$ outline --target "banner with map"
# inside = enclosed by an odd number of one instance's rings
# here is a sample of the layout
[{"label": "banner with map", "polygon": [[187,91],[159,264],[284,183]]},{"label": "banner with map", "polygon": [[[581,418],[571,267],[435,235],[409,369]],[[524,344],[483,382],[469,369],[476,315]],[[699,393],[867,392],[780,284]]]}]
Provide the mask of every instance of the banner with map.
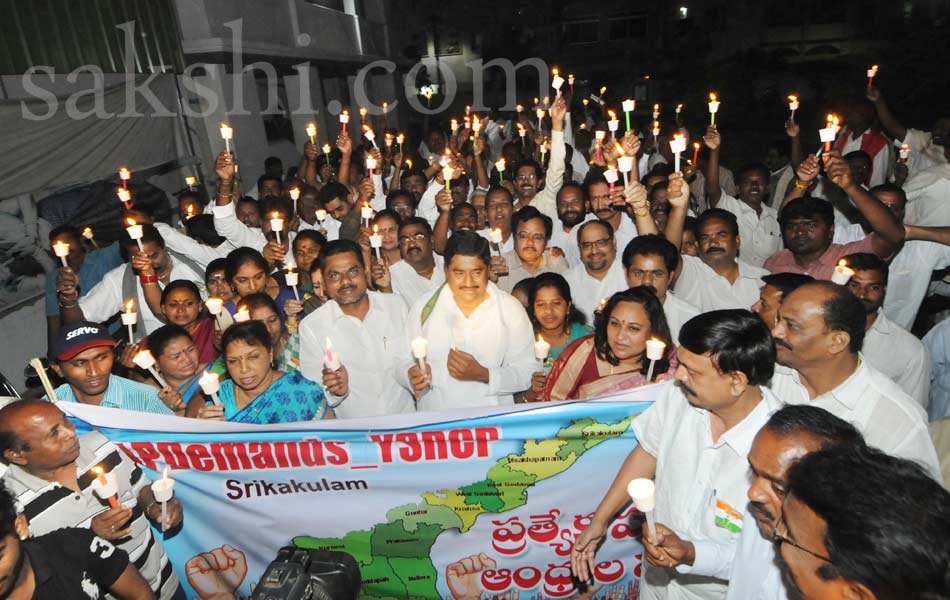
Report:
[{"label": "banner with map", "polygon": [[361,567],[362,598],[568,598],[585,591],[583,598],[637,598],[642,546],[637,542],[643,517],[630,507],[611,524],[589,587],[574,587],[569,562],[571,545],[588,521],[635,442],[630,423],[654,400],[658,385],[597,401],[525,405],[367,419],[257,426],[156,416],[60,402],[81,428],[96,427],[122,449],[154,479],[167,467],[185,514],[183,525],[168,534],[157,533],[191,598],[222,598],[247,596],[279,549],[287,544],[352,553]]}]

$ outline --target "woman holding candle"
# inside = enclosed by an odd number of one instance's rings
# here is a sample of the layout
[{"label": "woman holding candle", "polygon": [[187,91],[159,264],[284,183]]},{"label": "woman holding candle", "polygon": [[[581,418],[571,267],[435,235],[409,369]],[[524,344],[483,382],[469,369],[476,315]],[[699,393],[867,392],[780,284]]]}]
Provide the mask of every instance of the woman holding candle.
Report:
[{"label": "woman holding candle", "polygon": [[[673,377],[677,364],[674,345],[670,335],[662,305],[652,291],[642,286],[616,293],[607,301],[595,326],[595,333],[576,340],[566,348],[554,364],[539,397],[544,400],[585,399],[631,389]],[[647,358],[647,341],[654,337],[665,344],[662,356],[654,365],[655,381],[647,381],[646,376],[650,369],[650,362]]]},{"label": "woman holding candle", "polygon": [[[199,380],[209,362],[201,360],[197,346],[187,331],[178,325],[170,324],[159,328],[147,338],[147,348],[155,358],[159,369],[168,386],[174,391],[173,399],[178,401],[171,406],[168,399],[159,394],[165,402],[178,416],[195,416],[199,407],[204,404],[204,396],[200,393]],[[146,383],[158,387],[151,377]]]},{"label": "woman holding candle", "polygon": [[286,323],[279,312],[273,299],[266,294],[259,293],[248,296],[242,300],[241,306],[248,309],[251,320],[263,322],[269,334],[276,368],[284,373],[300,369],[300,343],[297,331],[298,319],[297,315],[302,312],[303,305],[302,301],[288,301],[285,305],[287,315]]},{"label": "woman holding candle", "polygon": [[221,382],[219,397],[222,404],[201,407],[198,416],[202,418],[257,424],[292,422],[336,418],[327,403],[321,386],[305,378],[297,370],[286,374],[274,368],[271,339],[266,326],[257,320],[233,325],[225,332],[222,342],[224,360],[231,379]]}]

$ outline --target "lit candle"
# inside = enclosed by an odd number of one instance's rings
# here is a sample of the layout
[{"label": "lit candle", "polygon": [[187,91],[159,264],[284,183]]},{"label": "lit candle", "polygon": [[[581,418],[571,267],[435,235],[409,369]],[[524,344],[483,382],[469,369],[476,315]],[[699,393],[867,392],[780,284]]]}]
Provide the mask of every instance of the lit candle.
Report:
[{"label": "lit candle", "polygon": [[274,232],[276,237],[276,241],[278,245],[281,244],[281,238],[280,233],[283,229],[284,223],[284,219],[280,217],[280,213],[276,212],[272,212],[269,222],[272,232]]},{"label": "lit candle", "polygon": [[410,158],[406,158],[405,161],[406,169],[411,169],[413,164],[411,159]]},{"label": "lit candle", "polygon": [[220,381],[218,376],[210,372],[205,371],[199,379],[199,384],[202,389],[203,393],[211,397],[214,404],[219,404],[221,403],[218,397],[218,393],[220,386]]},{"label": "lit candle", "polygon": [[498,159],[495,163],[495,168],[499,175],[499,180],[500,182],[504,181],[504,172],[506,168],[506,162],[503,157]]},{"label": "lit candle", "polygon": [[475,135],[479,134],[481,126],[481,122],[477,115],[473,115],[472,120],[472,130]]},{"label": "lit candle", "polygon": [[538,130],[540,131],[542,128],[542,120],[544,116],[544,110],[540,108],[539,108],[537,109],[536,110],[536,114],[538,121]]},{"label": "lit candle", "polygon": [[428,341],[424,338],[418,337],[412,340],[411,345],[412,353],[423,373],[425,372],[425,360],[427,355],[428,345]]},{"label": "lit candle", "polygon": [[134,299],[129,299],[125,306],[126,310],[120,315],[122,324],[128,327],[128,339],[130,345],[134,343],[133,328],[137,321],[137,313],[134,309]]},{"label": "lit candle", "polygon": [[361,219],[364,227],[369,227],[370,221],[373,217],[374,212],[368,203],[369,202],[364,202],[364,204],[361,208]]},{"label": "lit candle", "polygon": [[336,371],[341,368],[340,357],[338,353],[332,350],[332,340],[328,337],[326,337],[324,364],[325,369],[332,371]]},{"label": "lit candle", "polygon": [[595,130],[595,147],[594,162],[601,160],[602,156],[601,152],[602,150],[602,143],[606,136],[606,132],[602,130]]},{"label": "lit candle", "polygon": [[652,134],[654,138],[654,142],[656,145],[658,138],[658,136],[660,132],[660,126],[659,121],[654,120],[653,123]]},{"label": "lit candle", "polygon": [[174,479],[168,477],[168,467],[166,466],[163,472],[162,478],[152,483],[151,488],[155,501],[161,504],[161,525],[160,529],[164,532],[167,525],[167,504],[172,498],[174,494],[174,487],[175,483]]},{"label": "lit candle", "polygon": [[373,148],[377,148],[375,141],[375,134],[373,130],[369,126],[364,124],[363,127],[363,134],[366,139],[370,141]]},{"label": "lit candle", "polygon": [[625,123],[627,132],[631,131],[631,127],[630,116],[635,109],[636,102],[632,99],[627,99],[622,102],[622,109],[625,114]]},{"label": "lit candle", "polygon": [[450,120],[450,128],[452,133],[456,133],[459,127],[458,120],[454,118]]},{"label": "lit candle", "polygon": [[797,95],[787,95],[788,104],[790,111],[790,121],[794,123],[794,117],[795,111],[799,108],[799,104]]},{"label": "lit candle", "polygon": [[610,118],[608,121],[608,129],[610,132],[612,140],[616,138],[616,133],[619,128],[619,121],[616,117],[616,113],[612,110],[607,110]]},{"label": "lit candle", "polygon": [[192,176],[186,176],[185,179],[186,186],[187,186],[189,190],[193,190],[197,180],[196,177]]},{"label": "lit candle", "polygon": [[657,539],[655,526],[653,516],[653,512],[655,508],[655,485],[652,480],[641,478],[631,480],[628,486],[627,491],[637,509],[645,515],[648,533],[652,541],[655,543]]},{"label": "lit candle", "polygon": [[518,124],[517,122],[518,133],[521,138],[522,142],[522,146],[525,147],[526,143],[526,130],[523,125],[519,122]]},{"label": "lit candle", "polygon": [[383,102],[383,111],[384,129],[388,127],[388,102]]},{"label": "lit candle", "polygon": [[94,247],[98,247],[95,241],[94,236],[93,230],[89,227],[85,227],[82,232],[83,237],[89,241]]},{"label": "lit candle", "polygon": [[136,223],[133,219],[129,218],[127,221],[129,225],[126,229],[129,236],[132,240],[136,241],[140,251],[144,253],[145,251],[142,239],[144,234],[143,231],[143,226]]},{"label": "lit candle", "polygon": [[463,116],[463,121],[465,129],[470,129],[471,127],[471,119],[469,116],[465,116],[464,118]]},{"label": "lit candle", "polygon": [[659,119],[660,113],[660,105],[656,102],[653,106],[652,118],[655,120]]},{"label": "lit candle", "polygon": [[454,173],[454,169],[448,164],[443,167],[442,172],[445,184],[446,191],[450,191],[450,181],[452,180]]},{"label": "lit candle", "polygon": [[534,343],[534,350],[536,359],[543,364],[547,359],[552,345],[545,341],[539,332],[537,339]]},{"label": "lit candle", "polygon": [[708,108],[710,115],[710,125],[715,127],[715,116],[718,110],[720,103],[715,93],[710,93],[709,96]]},{"label": "lit candle", "polygon": [[229,155],[231,153],[230,148],[230,142],[233,138],[233,129],[225,123],[221,123],[220,128],[220,134],[222,138],[226,144],[226,151]]},{"label": "lit candle", "polygon": [[61,259],[62,264],[64,268],[69,268],[67,261],[70,249],[70,244],[62,241],[58,241],[51,245],[55,255]]},{"label": "lit candle", "polygon": [[[397,151],[402,152],[402,146],[404,142],[405,137],[403,133],[399,133],[396,137],[396,141],[399,147]],[[411,161],[409,165],[411,168]]]},{"label": "lit candle", "polygon": [[392,146],[394,141],[394,137],[391,133],[387,132],[384,135],[385,144],[387,148],[387,149],[391,149]]},{"label": "lit candle", "polygon": [[500,228],[495,228],[489,233],[490,238],[490,242],[497,246],[498,256],[501,256],[501,246],[503,239],[502,232]]},{"label": "lit candle", "polygon": [[122,188],[117,188],[117,194],[120,200],[125,206],[126,210],[130,210],[131,195],[128,189]]},{"label": "lit candle", "polygon": [[143,349],[133,356],[133,361],[135,365],[142,369],[147,370],[155,379],[159,383],[161,388],[169,387],[168,385],[155,368],[156,360],[150,351],[146,349]]},{"label": "lit candle", "polygon": [[841,285],[846,285],[856,271],[848,267],[846,261],[842,259],[835,268],[831,278],[831,282]]},{"label": "lit candle", "polygon": [[297,287],[299,279],[299,274],[290,267],[285,274],[285,281],[288,287],[292,289],[295,299],[299,301],[299,297]]},{"label": "lit candle", "polygon": [[240,306],[233,316],[234,323],[241,323],[246,322],[250,320],[249,309],[245,306]]},{"label": "lit candle", "polygon": [[650,362],[647,375],[647,382],[652,383],[653,378],[652,378],[654,366],[656,361],[662,359],[666,344],[656,338],[652,338],[646,341],[646,357]]},{"label": "lit candle", "polygon": [[215,319],[218,329],[221,329],[220,315],[222,313],[224,301],[220,298],[210,297],[205,302],[208,311]]},{"label": "lit candle", "polygon": [[347,136],[347,125],[349,122],[349,114],[348,110],[343,110],[339,117],[339,120],[342,126],[342,134]]},{"label": "lit candle", "polygon": [[875,77],[878,71],[878,65],[873,65],[867,70],[868,84],[868,89],[870,90],[872,86],[874,77]]},{"label": "lit candle", "polygon": [[604,177],[608,183],[611,190],[613,190],[617,181],[618,181],[619,177],[617,170],[612,167],[608,167],[604,172]]},{"label": "lit candle", "polygon": [[560,97],[561,95],[561,88],[565,80],[559,76],[559,72],[556,67],[552,69],[553,78],[551,84],[552,88],[556,90],[557,96]]},{"label": "lit candle", "polygon": [[899,151],[899,158],[902,163],[906,163],[909,157],[910,149],[909,144],[902,144]]},{"label": "lit candle", "polygon": [[516,112],[520,114],[521,113],[523,112],[524,108],[524,106],[520,104],[517,104],[516,107]]},{"label": "lit candle", "polygon": [[382,236],[378,232],[378,224],[373,224],[373,234],[369,236],[370,246],[374,249],[377,260],[381,260],[381,256]]},{"label": "lit candle", "polygon": [[377,163],[374,157],[369,154],[366,159],[366,166],[371,179],[374,175],[374,171],[377,167]]},{"label": "lit candle", "polygon": [[683,105],[682,103],[678,103],[675,108],[675,114],[678,115],[682,112]]},{"label": "lit candle", "polygon": [[114,472],[105,473],[101,466],[97,466],[90,469],[96,476],[96,481],[91,485],[96,496],[103,500],[107,500],[113,509],[120,507],[117,496],[118,492],[118,488]]},{"label": "lit candle", "polygon": [[317,127],[315,123],[311,122],[306,126],[306,132],[310,140],[311,145],[315,145],[315,139],[317,132]]},{"label": "lit candle", "polygon": [[575,78],[573,73],[572,73],[568,75],[568,81],[571,94],[573,95]]},{"label": "lit candle", "polygon": [[833,130],[836,136],[840,130],[839,119],[838,115],[833,114],[828,116],[830,121],[829,125]]},{"label": "lit candle", "polygon": [[324,209],[316,209],[316,217],[322,228],[325,221],[327,217],[327,211]]},{"label": "lit candle", "polygon": [[[823,151],[827,152],[831,151],[833,143],[837,134],[832,122],[832,115],[828,115],[828,119],[826,128],[820,129],[819,134],[820,140],[823,144]],[[820,150],[817,156],[820,156],[821,152]]]},{"label": "lit candle", "polygon": [[293,204],[293,213],[296,214],[297,212],[297,203],[300,196],[300,192],[299,188],[295,187],[289,190],[289,195],[292,200]]},{"label": "lit candle", "polygon": [[327,165],[330,165],[330,154],[331,148],[329,144],[324,144],[322,147],[323,152],[325,155],[325,157]]},{"label": "lit candle", "polygon": [[131,176],[130,170],[124,167],[119,168],[119,175],[122,182],[123,188],[127,189],[128,185],[127,185],[129,180]]},{"label": "lit candle", "polygon": [[368,110],[364,107],[359,107],[359,111],[361,123],[365,123],[365,118],[368,112]]},{"label": "lit candle", "polygon": [[675,133],[669,143],[671,151],[674,153],[674,172],[680,172],[681,155],[686,149],[686,143],[685,136],[680,133]]},{"label": "lit candle", "polygon": [[543,141],[540,147],[540,152],[541,164],[543,165],[545,161],[545,156],[547,152],[547,140]]},{"label": "lit candle", "polygon": [[599,314],[602,313],[605,307],[608,300],[607,298],[602,298],[600,301],[595,313]]},{"label": "lit candle", "polygon": [[622,156],[617,159],[618,164],[618,168],[622,175],[624,183],[624,187],[627,188],[629,184],[628,177],[628,173],[632,172],[634,165],[634,156]]}]

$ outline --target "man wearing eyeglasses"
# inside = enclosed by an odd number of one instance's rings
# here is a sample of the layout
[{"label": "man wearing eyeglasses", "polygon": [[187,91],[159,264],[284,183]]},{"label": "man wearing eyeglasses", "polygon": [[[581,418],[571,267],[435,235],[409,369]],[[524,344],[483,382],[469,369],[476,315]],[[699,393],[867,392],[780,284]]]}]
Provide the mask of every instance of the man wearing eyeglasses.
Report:
[{"label": "man wearing eyeglasses", "polygon": [[[349,240],[337,240],[328,243],[317,260],[323,279],[323,285],[329,301],[302,320],[299,327],[300,341],[301,372],[306,378],[322,383],[339,419],[404,413],[414,411],[413,397],[394,379],[394,367],[408,351],[409,343],[405,336],[407,307],[399,295],[369,291],[366,270],[360,246]],[[332,340],[332,350],[338,354],[342,367],[332,371],[324,366],[325,346],[327,339]]]},{"label": "man wearing eyeglasses", "polygon": [[552,128],[550,141],[551,151],[547,171],[543,176],[544,185],[542,188],[542,167],[533,160],[524,160],[515,165],[515,195],[517,199],[517,209],[530,204],[552,219],[557,218],[556,196],[563,183],[566,153],[563,128],[568,109],[566,99],[562,97],[555,100],[550,110]]},{"label": "man wearing eyeglasses", "polygon": [[514,234],[514,250],[501,256],[504,266],[505,274],[496,277],[493,269],[492,276],[499,288],[509,293],[516,284],[525,279],[531,278],[545,272],[564,273],[567,269],[567,264],[563,257],[553,255],[551,250],[547,246],[550,240],[553,228],[552,220],[532,206],[526,206],[515,212],[512,218]]},{"label": "man wearing eyeglasses", "polygon": [[399,229],[398,240],[400,253],[402,260],[390,266],[390,271],[393,291],[402,297],[407,306],[411,306],[420,298],[431,294],[445,281],[443,261],[442,257],[434,253],[432,246],[432,229],[424,218],[412,217],[403,222]]},{"label": "man wearing eyeglasses", "polygon": [[574,305],[584,313],[591,322],[602,300],[607,299],[615,293],[628,288],[622,263],[617,258],[617,241],[613,230],[609,222],[601,220],[593,220],[585,223],[578,228],[578,245],[581,257],[581,264],[570,269],[564,277],[570,285]]},{"label": "man wearing eyeglasses", "polygon": [[[689,541],[681,538],[664,524],[657,524],[657,544],[644,536],[645,557],[649,564],[659,567],[674,567],[678,573],[729,580],[725,600],[784,600],[787,596],[780,572],[774,562],[773,542],[777,539],[776,530],[782,515],[782,504],[786,497],[788,470],[807,453],[839,446],[864,447],[863,437],[852,425],[823,409],[809,406],[786,406],[772,415],[755,437],[748,458],[751,475],[751,485],[747,493],[749,502],[742,516],[743,527],[740,537],[727,543],[704,540]],[[754,519],[757,527],[750,526]]]}]

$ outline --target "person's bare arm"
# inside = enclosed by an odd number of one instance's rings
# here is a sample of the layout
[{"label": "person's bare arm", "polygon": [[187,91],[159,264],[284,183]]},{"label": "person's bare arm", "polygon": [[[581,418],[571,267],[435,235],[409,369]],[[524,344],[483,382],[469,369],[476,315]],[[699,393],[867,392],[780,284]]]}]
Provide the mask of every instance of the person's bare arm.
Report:
[{"label": "person's bare arm", "polygon": [[129,563],[119,577],[108,588],[111,594],[122,600],[155,600],[155,596],[148,583],[133,564]]},{"label": "person's bare arm", "polygon": [[489,185],[489,177],[483,154],[485,150],[485,140],[481,135],[475,137],[473,144],[473,151],[475,160],[477,180],[478,187],[487,189]]},{"label": "person's bare arm", "polygon": [[668,191],[668,200],[670,204],[670,213],[665,231],[665,237],[679,250],[682,244],[683,232],[689,204],[689,188],[680,173],[674,173],[669,176]]},{"label": "person's bare arm", "polygon": [[796,123],[792,121],[787,121],[785,127],[786,133],[790,139],[790,151],[789,156],[792,169],[796,169],[801,163],[804,157],[802,147],[800,135],[800,126]]},{"label": "person's bare arm", "polygon": [[904,228],[893,213],[881,202],[854,182],[851,176],[850,168],[846,160],[837,155],[827,155],[823,157],[830,179],[845,192],[870,225],[873,231],[871,238],[874,253],[883,258],[891,256],[904,240]]},{"label": "person's bare arm", "polygon": [[299,171],[305,183],[314,187],[319,187],[319,183],[317,180],[317,170],[316,161],[318,154],[317,146],[309,142],[305,142]]},{"label": "person's bare arm", "polygon": [[883,95],[877,87],[872,87],[866,91],[866,97],[874,104],[875,110],[879,121],[883,129],[897,140],[904,140],[907,134],[907,128],[903,126],[891,112],[885,101]]},{"label": "person's bare arm", "polygon": [[720,134],[715,126],[709,126],[703,139],[706,146],[710,150],[708,156],[705,173],[706,181],[706,192],[709,202],[709,206],[713,208],[717,206],[722,194],[719,175],[719,153],[721,142]]},{"label": "person's bare arm", "polygon": [[934,227],[910,225],[904,224],[905,236],[905,241],[917,240],[934,242],[945,245],[950,245],[950,227]]},{"label": "person's bare arm", "polygon": [[442,189],[436,196],[436,204],[438,212],[438,216],[433,231],[433,249],[437,254],[443,255],[447,243],[450,223],[450,216],[452,204],[451,192]]},{"label": "person's bare arm", "polygon": [[350,165],[352,150],[352,140],[346,135],[341,134],[337,139],[336,144],[341,153],[341,160],[337,175],[337,181],[345,185],[350,185]]},{"label": "person's bare arm", "polygon": [[792,187],[785,196],[782,201],[779,211],[788,203],[797,198],[805,196],[808,190],[812,185],[819,172],[819,162],[816,155],[808,155],[796,170],[797,179]]}]

